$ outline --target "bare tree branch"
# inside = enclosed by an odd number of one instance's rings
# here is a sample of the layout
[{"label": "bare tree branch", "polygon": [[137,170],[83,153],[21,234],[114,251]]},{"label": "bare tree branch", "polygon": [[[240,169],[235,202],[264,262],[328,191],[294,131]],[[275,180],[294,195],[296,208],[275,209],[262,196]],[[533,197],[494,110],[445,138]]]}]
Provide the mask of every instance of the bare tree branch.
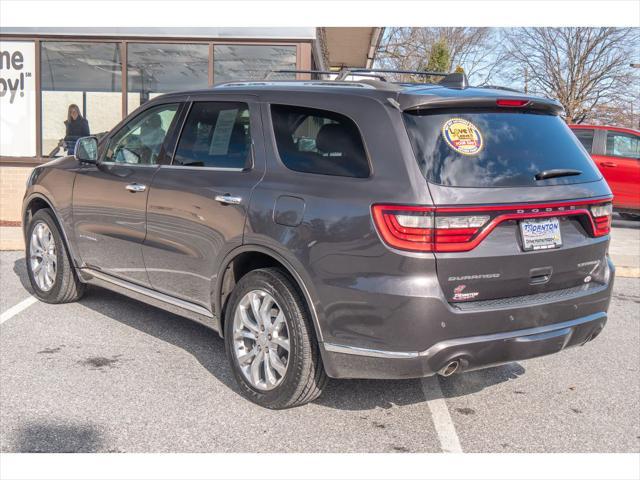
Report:
[{"label": "bare tree branch", "polygon": [[[425,68],[432,45],[439,41],[444,41],[447,45],[451,59],[449,71],[453,70],[458,65],[462,66],[473,83],[481,85],[489,83],[492,77],[497,71],[496,66],[500,64],[504,58],[502,44],[496,40],[496,29],[486,28],[456,27],[424,28],[393,27],[387,29],[385,37],[378,51],[377,58],[379,66],[386,68],[419,70]],[[394,80],[406,80],[406,78],[399,77]]]},{"label": "bare tree branch", "polygon": [[536,92],[558,99],[564,107],[567,121],[579,123],[592,118],[600,105],[618,103],[625,98],[629,100],[637,86],[637,77],[628,66],[634,56],[633,48],[637,48],[639,38],[638,29],[622,28],[579,28],[525,28],[511,29],[507,36],[507,47],[511,64],[515,66],[515,71],[522,71],[526,66],[531,84]]}]

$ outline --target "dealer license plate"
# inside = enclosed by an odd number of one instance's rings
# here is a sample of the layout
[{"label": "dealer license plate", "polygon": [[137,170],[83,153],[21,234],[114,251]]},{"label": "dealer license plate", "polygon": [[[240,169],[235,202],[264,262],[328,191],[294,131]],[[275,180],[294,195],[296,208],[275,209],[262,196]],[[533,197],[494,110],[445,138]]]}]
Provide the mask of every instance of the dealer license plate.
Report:
[{"label": "dealer license plate", "polygon": [[520,225],[524,251],[559,248],[562,244],[562,242],[559,219],[555,217],[550,218],[521,220]]}]

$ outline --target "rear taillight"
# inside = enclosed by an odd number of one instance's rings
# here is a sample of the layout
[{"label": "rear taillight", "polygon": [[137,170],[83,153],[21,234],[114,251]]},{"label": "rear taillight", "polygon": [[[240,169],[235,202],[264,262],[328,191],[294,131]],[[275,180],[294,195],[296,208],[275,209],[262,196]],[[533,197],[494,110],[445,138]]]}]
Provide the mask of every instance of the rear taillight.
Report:
[{"label": "rear taillight", "polygon": [[435,207],[392,205],[373,205],[372,210],[373,220],[380,235],[385,243],[396,249],[421,252],[459,252],[473,250],[497,226],[504,221],[548,217],[578,217],[588,222],[585,226],[595,238],[610,233],[612,207],[610,199],[604,200],[600,199],[544,204],[521,204],[456,207]]},{"label": "rear taillight", "polygon": [[437,216],[435,207],[427,207],[381,205],[374,205],[372,210],[375,223],[384,241],[392,247],[404,250],[421,251],[456,251],[460,245],[469,242],[490,219],[489,215],[471,215]]},{"label": "rear taillight", "polygon": [[598,237],[606,235],[610,233],[613,208],[611,203],[592,205],[590,209],[594,222],[594,236]]}]

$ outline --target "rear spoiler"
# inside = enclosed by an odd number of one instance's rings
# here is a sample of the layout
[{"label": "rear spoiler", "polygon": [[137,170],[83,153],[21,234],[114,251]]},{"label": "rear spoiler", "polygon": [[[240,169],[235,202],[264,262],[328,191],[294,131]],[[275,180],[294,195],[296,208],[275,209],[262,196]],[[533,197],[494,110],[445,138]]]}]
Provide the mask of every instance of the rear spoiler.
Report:
[{"label": "rear spoiler", "polygon": [[420,113],[435,109],[493,109],[497,108],[510,109],[517,111],[534,111],[556,115],[562,114],[564,110],[561,104],[554,100],[537,97],[508,95],[498,96],[493,95],[487,96],[456,96],[447,97],[424,95],[400,95],[399,101],[400,109],[409,112]]}]

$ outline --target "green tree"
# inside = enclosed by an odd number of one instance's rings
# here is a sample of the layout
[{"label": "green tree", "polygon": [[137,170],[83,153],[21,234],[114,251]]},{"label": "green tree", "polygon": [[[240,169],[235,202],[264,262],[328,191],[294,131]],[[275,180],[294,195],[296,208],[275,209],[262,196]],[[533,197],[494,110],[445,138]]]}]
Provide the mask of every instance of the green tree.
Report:
[{"label": "green tree", "polygon": [[[429,54],[426,70],[430,71],[448,73],[451,67],[451,57],[447,43],[444,39],[440,39],[432,44]],[[427,81],[434,82],[439,82],[443,77],[430,77]]]},{"label": "green tree", "polygon": [[448,47],[446,42],[444,39],[440,39],[432,45],[429,56],[426,68],[428,71],[447,72],[450,70],[451,63],[451,59]]}]

